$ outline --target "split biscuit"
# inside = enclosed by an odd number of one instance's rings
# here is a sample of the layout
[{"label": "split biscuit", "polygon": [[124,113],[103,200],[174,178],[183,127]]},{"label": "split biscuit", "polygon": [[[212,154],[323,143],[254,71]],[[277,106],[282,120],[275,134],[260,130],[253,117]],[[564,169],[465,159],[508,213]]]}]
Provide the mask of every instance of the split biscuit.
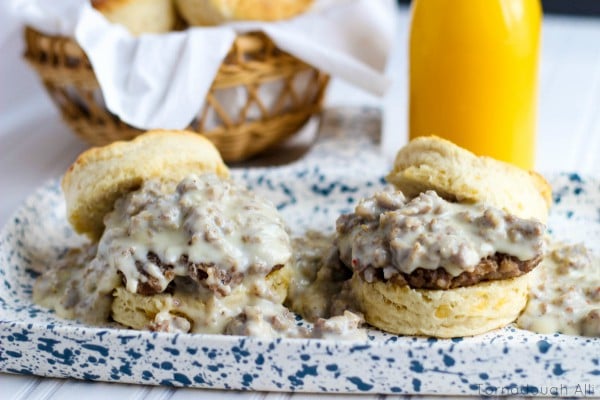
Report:
[{"label": "split biscuit", "polygon": [[409,199],[427,190],[434,190],[441,196],[447,199],[463,203],[471,203],[480,202],[489,204],[521,218],[534,219],[546,223],[551,202],[551,188],[542,176],[535,172],[524,170],[510,164],[487,157],[480,157],[446,140],[433,136],[416,138],[398,152],[395,160],[393,170],[387,175],[387,181],[403,192]]},{"label": "split biscuit", "polygon": [[[441,267],[437,269],[420,268],[410,273],[401,272],[390,279],[384,279],[382,269],[374,269],[369,265],[361,265],[361,259],[352,259],[354,273],[351,284],[366,321],[377,328],[396,334],[431,336],[445,338],[476,335],[504,326],[514,321],[526,305],[531,276],[528,272],[541,261],[542,252],[530,260],[520,260],[501,251],[480,260],[474,269],[478,279],[471,279],[472,272],[466,271],[454,278]],[[468,205],[486,205],[504,211],[509,219],[514,217],[530,221],[535,228],[538,239],[543,241],[543,230],[539,231],[539,224],[547,221],[551,198],[551,188],[541,175],[486,157],[479,157],[448,141],[435,137],[416,138],[398,152],[393,169],[386,178],[411,201],[431,189],[447,201]],[[442,285],[437,281],[428,283],[426,279],[441,279]],[[364,270],[370,274],[366,279]]]},{"label": "split biscuit", "polygon": [[92,148],[81,154],[64,175],[62,185],[65,197],[68,219],[75,231],[96,240],[100,238],[104,229],[103,217],[111,211],[116,200],[126,194],[139,188],[145,180],[154,179],[175,184],[190,174],[197,173],[212,172],[221,177],[229,177],[229,172],[218,151],[210,141],[198,134],[186,131],[177,131],[155,130],[139,136],[131,141],[119,141],[103,147]]}]

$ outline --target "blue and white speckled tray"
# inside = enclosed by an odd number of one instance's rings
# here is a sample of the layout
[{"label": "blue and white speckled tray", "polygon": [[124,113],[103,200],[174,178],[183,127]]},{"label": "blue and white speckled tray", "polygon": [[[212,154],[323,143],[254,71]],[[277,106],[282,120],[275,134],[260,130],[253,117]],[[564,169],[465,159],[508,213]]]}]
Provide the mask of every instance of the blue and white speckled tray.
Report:
[{"label": "blue and white speckled tray", "polygon": [[[53,314],[31,303],[31,290],[35,275],[31,267],[35,263],[51,263],[79,240],[66,224],[63,200],[57,180],[45,185],[29,198],[0,233],[0,371],[47,376],[130,383],[273,391],[348,392],[469,395],[518,394],[600,395],[600,339],[552,335],[540,335],[510,327],[473,338],[442,340],[389,335],[373,330],[367,342],[343,342],[293,339],[269,340],[212,335],[172,334],[92,327],[58,318]],[[234,176],[276,204],[295,233],[311,228],[332,231],[336,216],[351,209],[358,199],[383,186],[383,176],[387,169],[369,135],[346,135],[340,138],[337,129],[329,129],[307,156],[293,164],[279,168],[235,170]],[[581,241],[600,252],[600,181],[571,174],[548,176],[555,192],[554,205],[549,224],[554,236],[571,241]]]}]

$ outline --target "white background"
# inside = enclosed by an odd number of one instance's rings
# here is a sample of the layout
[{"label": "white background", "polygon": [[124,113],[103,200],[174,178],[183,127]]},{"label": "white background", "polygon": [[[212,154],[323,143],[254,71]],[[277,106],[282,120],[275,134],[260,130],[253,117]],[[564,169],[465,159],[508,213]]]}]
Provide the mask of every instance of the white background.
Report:
[{"label": "white background", "polygon": [[[563,171],[577,171],[599,177],[600,170],[600,19],[549,16],[545,18],[543,29],[543,45],[540,76],[540,102],[537,156],[537,169],[542,172]],[[7,36],[7,29],[11,24],[5,15],[0,14],[0,156],[0,225],[4,225],[11,214],[32,191],[47,179],[59,177],[86,145],[71,133],[50,101],[33,71],[21,60],[22,44],[19,32]],[[216,397],[232,399],[282,399],[292,397],[296,399],[319,399],[324,395],[247,393],[223,392],[183,389],[153,388],[102,383],[91,383],[0,374],[0,399],[102,399],[107,398],[132,399],[183,399]],[[407,82],[406,75],[407,32],[409,17],[407,9],[398,12],[398,26],[397,39],[389,66],[389,74],[394,83],[386,98],[382,100],[365,94],[341,82],[333,82],[328,93],[327,105],[368,105],[381,106],[384,112],[383,131],[383,145],[385,156],[389,158],[406,139]],[[375,396],[353,396],[353,398],[382,398]]]}]

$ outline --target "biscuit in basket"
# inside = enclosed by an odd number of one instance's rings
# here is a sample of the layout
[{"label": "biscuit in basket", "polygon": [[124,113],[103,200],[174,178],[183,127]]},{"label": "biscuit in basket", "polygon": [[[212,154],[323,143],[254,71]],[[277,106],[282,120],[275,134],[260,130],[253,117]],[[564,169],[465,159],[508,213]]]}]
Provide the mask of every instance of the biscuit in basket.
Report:
[{"label": "biscuit in basket", "polygon": [[530,173],[489,158],[477,157],[447,141],[436,138],[415,139],[398,153],[394,169],[387,178],[400,191],[379,193],[360,202],[353,213],[341,216],[337,222],[337,241],[340,258],[344,264],[353,270],[352,287],[366,320],[374,326],[392,333],[441,337],[471,336],[504,326],[516,319],[526,304],[530,271],[538,265],[543,256],[545,227],[540,221],[546,221],[549,204],[550,188],[540,175]]},{"label": "biscuit in basket", "polygon": [[273,21],[291,18],[306,11],[314,0],[176,0],[176,4],[179,11],[188,24],[204,26],[216,25],[232,21],[252,20],[265,21]]},{"label": "biscuit in basket", "polygon": [[92,6],[104,15],[110,22],[122,25],[128,29],[132,34],[137,35],[145,33],[162,33],[171,31],[176,27],[177,21],[177,16],[173,0],[91,0]]},{"label": "biscuit in basket", "polygon": [[104,229],[103,217],[113,208],[115,200],[130,191],[138,189],[144,180],[155,179],[176,183],[191,173],[213,172],[222,177],[227,177],[229,173],[218,152],[212,143],[200,135],[192,132],[155,130],[138,137],[129,142],[121,141],[102,147],[91,148],[80,155],[64,175],[62,183],[66,204],[68,220],[76,231],[95,239],[99,239]]}]

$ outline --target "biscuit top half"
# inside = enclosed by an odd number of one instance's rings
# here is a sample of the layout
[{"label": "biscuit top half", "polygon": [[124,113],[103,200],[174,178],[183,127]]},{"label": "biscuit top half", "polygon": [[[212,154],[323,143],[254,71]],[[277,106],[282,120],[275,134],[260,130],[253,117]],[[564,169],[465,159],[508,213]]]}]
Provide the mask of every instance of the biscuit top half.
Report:
[{"label": "biscuit top half", "polygon": [[113,209],[116,199],[140,187],[145,180],[154,179],[164,182],[176,184],[188,175],[212,172],[221,177],[229,177],[229,171],[218,151],[210,141],[198,134],[186,131],[176,131],[154,130],[141,135],[130,141],[119,141],[103,147],[94,147],[82,153],[66,172],[61,183],[65,198],[68,219],[76,232],[87,235],[93,240],[99,239],[104,229],[103,217]]},{"label": "biscuit top half", "polygon": [[476,155],[446,140],[433,136],[415,138],[397,153],[393,169],[385,179],[410,198],[416,197],[419,193],[429,190],[434,190],[441,196],[449,200],[464,203],[485,203],[503,210],[520,218],[533,219],[546,223],[551,202],[551,188],[542,176],[532,171],[527,171],[507,163],[490,158]]}]

